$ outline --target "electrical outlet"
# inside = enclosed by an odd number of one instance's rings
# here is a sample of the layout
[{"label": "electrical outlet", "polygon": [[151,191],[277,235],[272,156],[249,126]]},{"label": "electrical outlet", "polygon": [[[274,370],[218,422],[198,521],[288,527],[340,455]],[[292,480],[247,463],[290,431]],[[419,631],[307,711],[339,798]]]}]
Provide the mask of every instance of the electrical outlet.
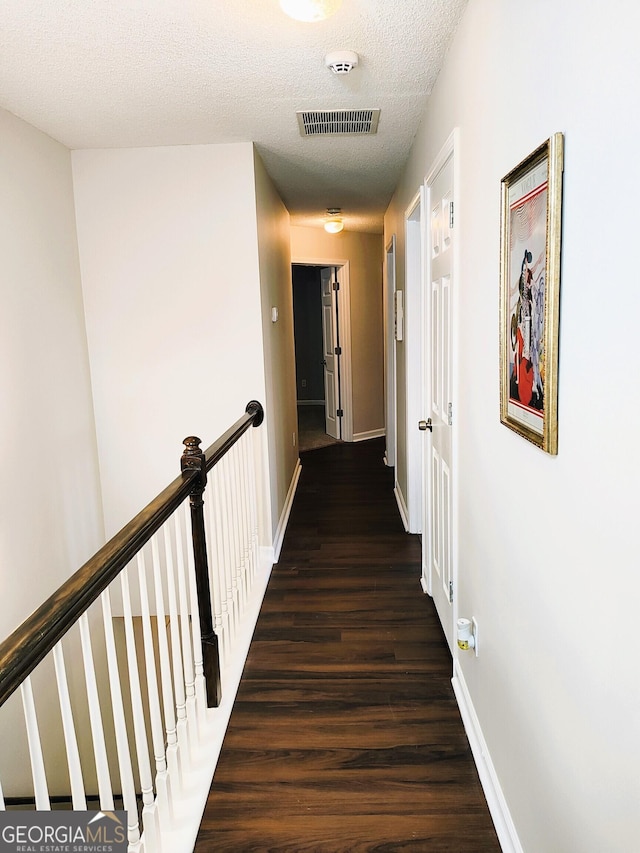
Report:
[{"label": "electrical outlet", "polygon": [[307,381],[306,379],[302,379],[301,382],[301,386],[302,388],[306,388],[307,386]]}]

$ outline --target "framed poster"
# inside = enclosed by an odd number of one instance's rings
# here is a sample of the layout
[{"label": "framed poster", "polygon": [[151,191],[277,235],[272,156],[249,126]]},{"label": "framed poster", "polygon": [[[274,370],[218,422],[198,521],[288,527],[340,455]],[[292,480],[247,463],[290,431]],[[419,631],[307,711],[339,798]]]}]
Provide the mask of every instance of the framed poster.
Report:
[{"label": "framed poster", "polygon": [[501,184],[500,326],[500,418],[502,423],[550,454],[557,454],[558,434],[558,350],[563,155],[563,135],[557,132],[504,177]]}]

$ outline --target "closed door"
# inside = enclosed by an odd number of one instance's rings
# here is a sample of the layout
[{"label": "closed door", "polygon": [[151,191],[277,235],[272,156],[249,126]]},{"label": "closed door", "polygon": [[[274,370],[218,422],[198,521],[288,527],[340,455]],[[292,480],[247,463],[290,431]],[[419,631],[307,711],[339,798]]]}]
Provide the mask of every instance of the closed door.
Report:
[{"label": "closed door", "polygon": [[340,387],[339,364],[339,352],[337,320],[335,305],[335,292],[334,287],[335,275],[334,267],[321,268],[322,310],[323,332],[323,357],[325,392],[325,407],[326,433],[334,438],[341,438]]},{"label": "closed door", "polygon": [[423,536],[424,564],[428,573],[426,586],[432,595],[448,642],[452,651],[454,642],[453,605],[454,588],[453,563],[453,486],[452,338],[454,209],[453,204],[453,157],[452,153],[428,185],[430,263],[425,302],[424,337],[425,341],[428,412],[431,430],[424,433],[428,436],[425,448],[425,512],[423,531],[429,531],[429,536]]}]

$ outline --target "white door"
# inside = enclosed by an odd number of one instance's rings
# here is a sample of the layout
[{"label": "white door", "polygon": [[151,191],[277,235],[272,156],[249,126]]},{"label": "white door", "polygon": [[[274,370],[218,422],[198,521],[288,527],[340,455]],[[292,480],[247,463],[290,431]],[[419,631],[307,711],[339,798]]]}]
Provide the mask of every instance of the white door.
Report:
[{"label": "white door", "polygon": [[323,340],[323,362],[324,368],[326,433],[334,438],[341,438],[341,420],[337,413],[340,407],[339,365],[338,350],[338,333],[334,305],[335,301],[333,283],[335,279],[334,268],[330,267],[322,267],[321,272],[322,306]]},{"label": "white door", "polygon": [[427,182],[429,219],[428,272],[425,299],[425,371],[428,403],[426,417],[431,430],[425,429],[425,513],[423,529],[429,535],[423,535],[423,564],[427,570],[426,586],[432,596],[450,647],[453,652],[454,638],[453,603],[454,589],[453,487],[452,394],[452,318],[454,214],[453,205],[453,151]]}]

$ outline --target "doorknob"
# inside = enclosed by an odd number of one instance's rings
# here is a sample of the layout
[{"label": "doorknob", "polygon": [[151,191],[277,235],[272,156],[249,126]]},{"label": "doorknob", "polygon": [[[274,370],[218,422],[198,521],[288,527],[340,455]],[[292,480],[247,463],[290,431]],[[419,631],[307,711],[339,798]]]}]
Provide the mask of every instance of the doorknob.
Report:
[{"label": "doorknob", "polygon": [[419,420],[418,425],[419,430],[424,431],[428,430],[432,432],[433,427],[432,424],[432,419],[428,418],[427,420]]}]

